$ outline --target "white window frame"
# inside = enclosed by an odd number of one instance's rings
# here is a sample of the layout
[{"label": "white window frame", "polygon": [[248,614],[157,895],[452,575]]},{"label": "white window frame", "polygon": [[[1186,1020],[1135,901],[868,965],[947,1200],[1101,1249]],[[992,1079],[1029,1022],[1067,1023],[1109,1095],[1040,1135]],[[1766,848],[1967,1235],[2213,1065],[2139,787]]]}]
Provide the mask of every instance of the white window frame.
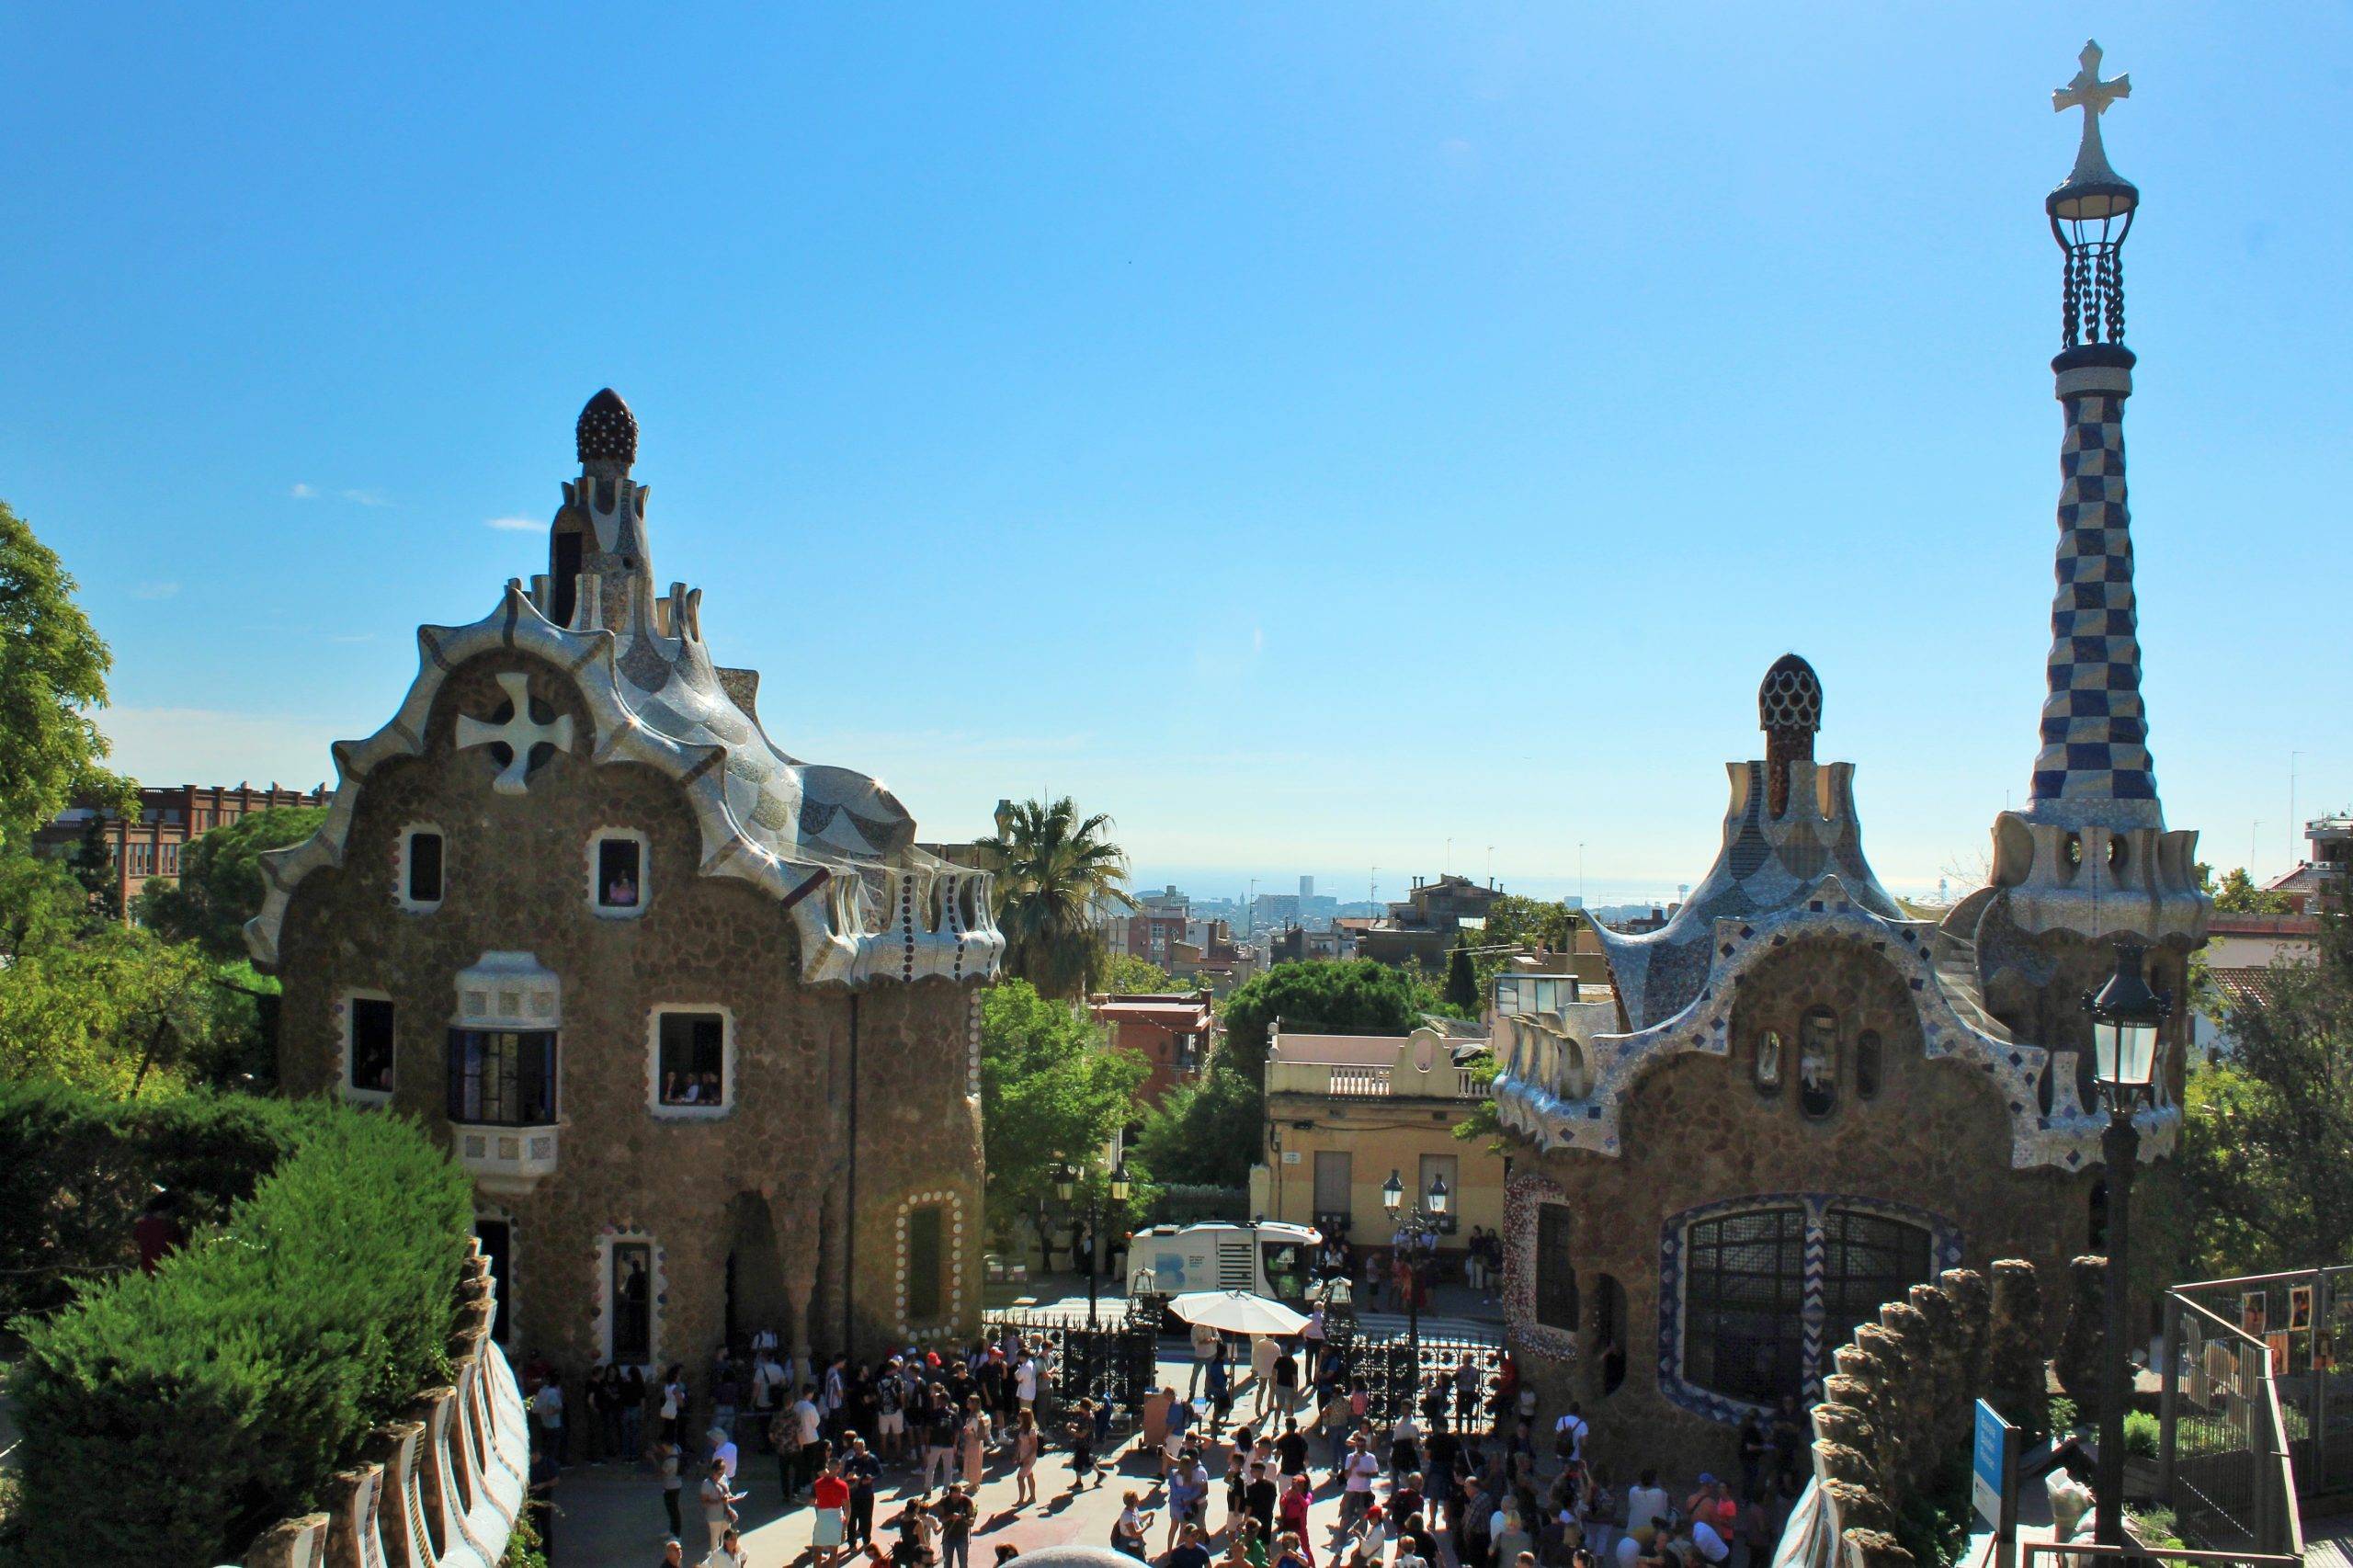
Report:
[{"label": "white window frame", "polygon": [[[395,858],[395,902],[404,911],[421,914],[438,911],[446,898],[450,873],[450,835],[438,824],[428,822],[404,824],[400,832]],[[442,898],[430,901],[415,900],[410,894],[410,869],[413,840],[419,833],[429,833],[439,838],[441,845]]]},{"label": "white window frame", "polygon": [[[399,1011],[397,1001],[385,990],[359,987],[344,990],[336,1004],[338,1040],[338,1081],[342,1096],[362,1105],[381,1106],[391,1103],[398,1084],[397,1047]],[[394,1053],[393,1067],[395,1090],[378,1090],[359,1087],[352,1079],[356,1062],[356,1009],[352,1004],[359,1000],[381,1001],[394,1007]]]},{"label": "white window frame", "polygon": [[617,1244],[642,1244],[648,1247],[651,1261],[648,1286],[648,1347],[644,1360],[635,1363],[650,1371],[662,1366],[664,1299],[667,1292],[666,1262],[663,1247],[653,1234],[633,1229],[613,1229],[599,1236],[595,1254],[596,1277],[591,1299],[597,1303],[597,1335],[602,1357],[608,1366],[617,1365],[614,1350],[614,1331],[617,1325],[617,1307],[612,1290],[612,1253]]},{"label": "white window frame", "polygon": [[[588,838],[585,872],[589,909],[597,918],[620,920],[641,917],[651,901],[651,860],[650,839],[645,832],[633,828],[608,826],[596,829]],[[640,852],[637,904],[630,907],[613,907],[603,903],[598,875],[601,845],[613,839],[636,843]]]},{"label": "white window frame", "polygon": [[[649,1112],[659,1119],[708,1120],[722,1119],[734,1111],[738,1095],[737,1078],[736,1022],[732,1009],[721,1004],[660,1003],[648,1013],[646,1095]],[[670,1014],[716,1015],[722,1020],[722,1101],[718,1104],[673,1105],[664,1103],[661,1097],[661,1019]]]}]

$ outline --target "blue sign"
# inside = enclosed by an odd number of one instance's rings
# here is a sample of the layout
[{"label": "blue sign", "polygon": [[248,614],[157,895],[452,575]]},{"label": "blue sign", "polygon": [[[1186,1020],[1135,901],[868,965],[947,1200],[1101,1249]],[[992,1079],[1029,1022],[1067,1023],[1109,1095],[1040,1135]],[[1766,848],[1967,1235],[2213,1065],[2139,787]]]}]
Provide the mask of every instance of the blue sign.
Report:
[{"label": "blue sign", "polygon": [[1980,1398],[1975,1403],[1972,1452],[1972,1495],[1974,1511],[1996,1532],[2005,1532],[2013,1526],[2006,1512],[2015,1452],[2015,1429],[1999,1416],[1991,1404]]}]

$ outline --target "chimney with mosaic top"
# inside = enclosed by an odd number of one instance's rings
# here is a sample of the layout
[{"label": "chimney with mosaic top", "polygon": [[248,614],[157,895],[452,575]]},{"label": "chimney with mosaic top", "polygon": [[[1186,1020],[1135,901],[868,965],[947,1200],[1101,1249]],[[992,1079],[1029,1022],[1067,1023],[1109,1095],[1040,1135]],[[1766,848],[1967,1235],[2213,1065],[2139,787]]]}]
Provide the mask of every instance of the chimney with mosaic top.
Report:
[{"label": "chimney with mosaic top", "polygon": [[1993,883],[2012,892],[2010,915],[2026,930],[2068,929],[2094,938],[2126,932],[2152,941],[2201,931],[2207,911],[2193,873],[2194,833],[2165,831],[2147,737],[2127,498],[2122,414],[2137,358],[2126,345],[2121,251],[2141,201],[2137,187],[2113,171],[2104,147],[2100,117],[2131,91],[2129,76],[2101,78],[2099,46],[2088,42],[2073,80],[2052,93],[2056,111],[2081,110],[2081,139],[2073,172],[2045,199],[2046,214],[2063,256],[2062,348],[2052,363],[2063,417],[2052,634],[2037,755],[2024,812],[2004,812],[1995,824]]},{"label": "chimney with mosaic top", "polygon": [[556,625],[580,630],[603,627],[621,631],[627,628],[635,585],[651,595],[652,568],[645,542],[645,512],[650,491],[630,477],[637,453],[639,425],[625,402],[609,386],[597,392],[582,409],[575,426],[575,447],[582,472],[579,479],[563,483],[563,503],[551,527],[549,577],[534,584],[534,598]]}]

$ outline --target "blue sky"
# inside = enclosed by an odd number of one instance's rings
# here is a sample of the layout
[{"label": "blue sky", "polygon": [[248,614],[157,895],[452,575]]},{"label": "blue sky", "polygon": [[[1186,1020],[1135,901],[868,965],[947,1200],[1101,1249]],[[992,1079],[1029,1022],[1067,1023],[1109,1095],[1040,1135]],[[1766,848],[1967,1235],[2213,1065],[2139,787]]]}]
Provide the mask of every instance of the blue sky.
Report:
[{"label": "blue sky", "polygon": [[0,490],[65,557],[117,658],[109,732],[151,782],[328,776],[327,742],[381,725],[414,674],[413,626],[478,618],[506,576],[538,571],[579,403],[610,382],[639,414],[658,574],[707,586],[704,627],[723,658],[764,669],[763,718],[788,750],[881,774],[937,837],[979,832],[998,796],[1056,790],[1115,814],[1142,878],[1220,890],[1311,871],[1346,897],[1453,864],[1535,890],[1609,896],[1695,881],[1715,846],[1727,759],[1755,754],[1755,682],[1785,648],[1813,659],[1828,690],[1823,756],[1853,759],[1875,863],[1905,887],[1972,860],[2031,762],[2046,642],[2060,414],[2050,394],[2060,267],[2039,206],[2076,142],[2048,100],[2093,34],[2136,90],[2108,119],[2112,158],[2145,192],[2126,268],[2139,386],[2128,420],[2153,744],[2169,816],[2222,862],[2284,866],[2291,751],[2305,811],[2353,801],[2341,686],[2353,631],[2336,592],[2347,470],[2345,376],[2348,20],[2344,9],[2226,6],[1313,6],[557,7],[17,7],[0,30],[15,68],[1,115],[14,233],[0,254]]}]

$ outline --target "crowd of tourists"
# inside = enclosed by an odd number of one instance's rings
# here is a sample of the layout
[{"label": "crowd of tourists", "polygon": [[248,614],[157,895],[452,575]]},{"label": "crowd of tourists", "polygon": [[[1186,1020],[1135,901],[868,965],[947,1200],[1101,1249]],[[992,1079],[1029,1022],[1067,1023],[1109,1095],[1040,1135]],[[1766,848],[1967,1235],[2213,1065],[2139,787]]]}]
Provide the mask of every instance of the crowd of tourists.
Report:
[{"label": "crowd of tourists", "polygon": [[[1488,1370],[1471,1354],[1426,1381],[1412,1407],[1384,1418],[1366,1384],[1349,1380],[1312,1324],[1302,1336],[1240,1338],[1196,1329],[1190,1380],[1118,1416],[1139,1428],[1139,1449],[1119,1463],[1111,1406],[1093,1399],[1053,1400],[1053,1352],[1045,1339],[1013,1333],[949,1350],[912,1347],[866,1366],[798,1367],[762,1339],[747,1360],[721,1357],[695,1403],[682,1366],[648,1380],[635,1369],[592,1369],[571,1409],[556,1369],[531,1362],[523,1369],[536,1437],[533,1492],[564,1462],[651,1462],[675,1546],[668,1562],[748,1568],[737,1528],[742,1506],[760,1489],[783,1506],[809,1506],[815,1568],[837,1568],[854,1555],[897,1568],[968,1568],[983,1478],[1014,1480],[1014,1513],[1114,1481],[1126,1489],[1108,1545],[1167,1568],[1764,1568],[1804,1481],[1805,1431],[1794,1401],[1741,1428],[1736,1477],[1613,1473],[1575,1403],[1543,1424],[1508,1355]],[[1313,1540],[1309,1507],[1337,1496],[1338,1524]],[[895,1484],[894,1507],[878,1521],[877,1496]],[[754,1479],[758,1455],[774,1463],[773,1482]]]}]

